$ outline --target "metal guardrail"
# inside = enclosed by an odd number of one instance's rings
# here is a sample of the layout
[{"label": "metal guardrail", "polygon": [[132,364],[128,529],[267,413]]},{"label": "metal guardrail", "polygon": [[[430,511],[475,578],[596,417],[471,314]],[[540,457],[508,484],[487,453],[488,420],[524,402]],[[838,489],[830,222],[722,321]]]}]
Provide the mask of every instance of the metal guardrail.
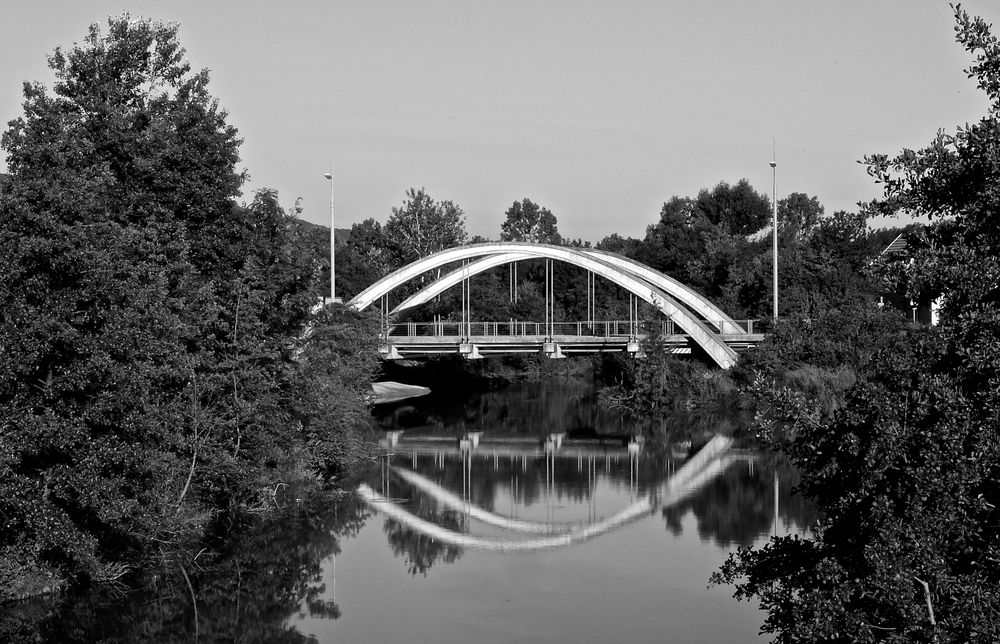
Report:
[{"label": "metal guardrail", "polygon": [[[650,331],[648,323],[623,320],[560,322],[551,323],[549,330],[543,322],[510,320],[506,321],[485,321],[466,323],[457,321],[409,322],[391,324],[383,328],[383,337],[453,337],[457,338],[472,337],[541,337],[560,336],[622,338],[645,335]],[[665,336],[686,334],[671,320],[660,321],[660,333]],[[755,319],[733,321],[748,334],[753,334]],[[708,325],[718,329],[722,328],[722,321],[705,321]]]}]

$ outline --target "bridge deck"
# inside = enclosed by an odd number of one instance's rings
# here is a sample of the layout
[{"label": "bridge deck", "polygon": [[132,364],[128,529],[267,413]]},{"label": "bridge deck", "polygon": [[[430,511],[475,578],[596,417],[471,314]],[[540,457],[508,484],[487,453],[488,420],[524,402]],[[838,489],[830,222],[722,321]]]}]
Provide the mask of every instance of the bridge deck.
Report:
[{"label": "bridge deck", "polygon": [[[475,335],[469,336],[391,335],[383,340],[381,353],[408,356],[451,354],[467,354],[486,355],[520,353],[548,353],[569,354],[630,351],[636,353],[644,336],[552,335]],[[755,345],[764,339],[764,334],[719,334],[720,338],[738,352]],[[663,335],[663,343],[668,351],[675,353],[690,353],[692,340],[685,334]]]}]

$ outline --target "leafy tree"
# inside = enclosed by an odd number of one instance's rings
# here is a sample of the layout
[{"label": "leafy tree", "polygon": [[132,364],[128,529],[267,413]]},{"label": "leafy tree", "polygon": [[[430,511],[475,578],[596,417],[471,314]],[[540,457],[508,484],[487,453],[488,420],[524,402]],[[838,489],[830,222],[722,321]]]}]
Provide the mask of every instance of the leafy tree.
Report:
[{"label": "leafy tree", "polygon": [[[645,322],[646,335],[641,344],[642,357],[617,358],[617,385],[601,390],[601,397],[611,406],[636,416],[661,416],[674,409],[688,405],[695,399],[706,401],[714,398],[717,402],[726,399],[731,401],[736,388],[717,371],[711,372],[696,362],[677,358],[671,355],[664,342],[661,327],[658,320]],[[613,371],[604,366],[605,378]]]},{"label": "leafy tree", "polygon": [[[199,268],[226,267],[228,258],[219,256],[217,231],[225,225],[246,174],[235,169],[240,141],[235,128],[226,123],[227,114],[208,93],[208,71],[192,72],[177,38],[178,25],[123,17],[109,20],[106,35],[94,24],[83,42],[66,51],[58,47],[48,61],[57,78],[51,96],[40,83],[24,83],[24,116],[12,121],[2,140],[8,167],[21,195],[42,210],[61,209],[68,200],[80,200],[80,221],[106,216],[119,223],[145,224],[152,218],[179,219],[187,224],[192,259]],[[60,185],[56,191],[50,183],[55,177]]]},{"label": "leafy tree", "polygon": [[342,297],[349,299],[392,271],[392,265],[388,250],[390,245],[384,234],[383,227],[375,220],[370,218],[358,223],[353,224],[345,243],[338,246],[336,253],[337,271],[337,291]]},{"label": "leafy tree", "polygon": [[691,199],[674,196],[661,208],[659,222],[648,227],[643,242],[636,248],[634,258],[683,282],[689,281],[688,263],[701,256],[704,251],[705,243],[703,233],[711,228],[712,224],[696,210]]},{"label": "leafy tree", "polygon": [[808,236],[817,225],[822,217],[824,209],[815,196],[810,197],[804,193],[794,192],[778,201],[778,215],[779,227],[784,234],[791,237]]},{"label": "leafy tree", "polygon": [[730,286],[753,250],[752,245],[742,236],[730,234],[725,228],[708,229],[703,235],[704,249],[702,254],[689,260],[687,264],[688,281],[687,285],[696,288],[718,304],[734,311]]},{"label": "leafy tree", "polygon": [[596,244],[596,249],[616,253],[630,258],[634,255],[636,247],[641,241],[630,237],[621,237],[618,233],[614,233],[606,237]]},{"label": "leafy tree", "polygon": [[556,218],[549,209],[537,205],[528,198],[524,198],[521,202],[514,201],[505,213],[505,220],[501,226],[501,241],[523,241],[552,244],[560,244],[562,239],[558,231]]},{"label": "leafy tree", "polygon": [[724,567],[719,579],[738,583],[736,596],[758,596],[768,615],[763,630],[777,635],[777,641],[910,642],[985,642],[1000,639],[1000,543],[996,539],[1000,498],[1000,337],[998,229],[995,220],[1000,192],[1000,121],[1000,45],[987,24],[955,7],[957,41],[976,59],[968,71],[991,100],[989,115],[952,135],[940,133],[926,149],[905,151],[893,158],[877,154],[867,159],[870,174],[885,185],[884,196],[866,208],[872,215],[905,212],[935,220],[918,249],[903,276],[911,293],[940,293],[944,301],[939,329],[914,329],[874,360],[872,371],[851,390],[847,404],[830,417],[820,417],[806,399],[781,391],[770,397],[774,415],[787,423],[780,445],[802,469],[802,491],[815,499],[824,518],[809,537],[778,537],[762,548],[739,551]]},{"label": "leafy tree", "polygon": [[[371,378],[369,366],[349,371],[352,385],[308,409],[299,401],[314,400],[292,388],[303,369],[286,350],[306,323],[318,274],[316,260],[297,236],[295,222],[280,209],[274,192],[261,191],[248,207],[233,202],[244,176],[235,170],[240,139],[207,91],[207,72],[192,73],[177,40],[177,26],[123,16],[110,19],[105,34],[95,24],[82,44],[49,57],[57,79],[52,96],[39,84],[25,84],[25,115],[12,121],[2,140],[11,172],[0,193],[0,492],[0,560],[0,587],[8,592],[31,571],[35,578],[111,579],[140,564],[158,548],[179,547],[203,532],[206,510],[236,509],[254,504],[281,466],[311,465],[328,469],[338,467],[357,433],[334,419],[357,419],[364,405],[356,388]],[[325,346],[321,334],[300,356]],[[287,429],[293,411],[300,431]],[[370,337],[361,323],[356,333]]]},{"label": "leafy tree", "polygon": [[702,189],[693,203],[698,212],[714,225],[724,227],[732,233],[738,235],[750,235],[765,226],[771,215],[770,199],[757,192],[745,178],[733,185],[722,181],[711,190]]},{"label": "leafy tree", "polygon": [[407,193],[407,197],[402,206],[393,208],[392,213],[382,230],[393,262],[392,267],[397,268],[438,251],[465,243],[467,235],[464,226],[464,214],[462,209],[449,200],[438,202],[431,198],[422,187],[418,192],[411,188]]}]

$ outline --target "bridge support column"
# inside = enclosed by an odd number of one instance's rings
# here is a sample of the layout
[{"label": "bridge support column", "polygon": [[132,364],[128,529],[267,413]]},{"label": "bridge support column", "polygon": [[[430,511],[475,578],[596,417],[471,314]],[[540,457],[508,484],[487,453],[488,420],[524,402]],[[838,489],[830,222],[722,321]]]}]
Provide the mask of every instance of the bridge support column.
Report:
[{"label": "bridge support column", "polygon": [[399,360],[404,358],[398,351],[394,345],[379,346],[379,352],[382,358],[386,360]]},{"label": "bridge support column", "polygon": [[459,354],[468,360],[481,359],[484,357],[479,352],[478,348],[475,344],[464,342],[459,345]]},{"label": "bridge support column", "polygon": [[562,352],[560,345],[559,345],[554,342],[544,342],[542,350],[544,355],[549,358],[554,359],[561,359],[567,357]]}]

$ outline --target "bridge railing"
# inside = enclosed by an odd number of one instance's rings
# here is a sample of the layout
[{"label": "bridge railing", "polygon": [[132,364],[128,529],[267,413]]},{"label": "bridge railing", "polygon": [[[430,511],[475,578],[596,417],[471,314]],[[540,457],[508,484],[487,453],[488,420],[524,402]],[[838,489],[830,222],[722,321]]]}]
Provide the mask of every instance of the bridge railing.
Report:
[{"label": "bridge railing", "polygon": [[[550,337],[545,322],[512,320],[504,321],[481,321],[466,323],[445,320],[433,322],[407,322],[390,324],[384,333],[389,337],[449,337],[462,338],[474,336],[541,337]],[[551,325],[551,336],[560,336],[622,338],[643,336],[650,332],[649,322],[643,321],[637,323],[627,320],[602,320],[596,321],[556,322]],[[671,320],[661,320],[659,332],[664,336],[681,335],[685,332]],[[748,333],[754,333],[754,320],[734,320],[736,324]],[[721,322],[705,321],[711,326],[721,329]]]}]

